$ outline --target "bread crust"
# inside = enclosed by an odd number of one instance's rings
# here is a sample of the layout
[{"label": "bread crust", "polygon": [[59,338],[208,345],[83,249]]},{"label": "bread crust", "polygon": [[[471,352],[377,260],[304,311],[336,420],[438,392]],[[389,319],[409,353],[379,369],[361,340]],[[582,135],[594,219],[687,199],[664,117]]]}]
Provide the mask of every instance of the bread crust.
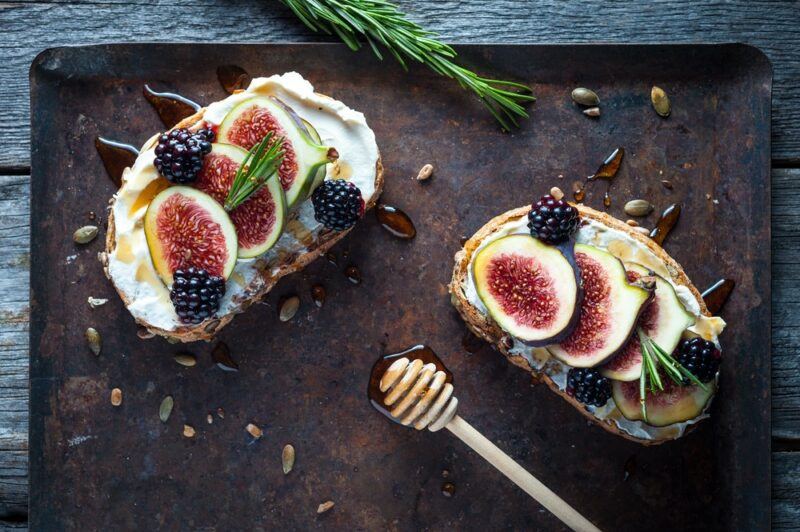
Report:
[{"label": "bread crust", "polygon": [[[171,341],[187,343],[202,340],[210,341],[215,334],[231,321],[235,315],[246,310],[249,306],[263,298],[281,278],[302,269],[326,252],[349,233],[349,229],[341,232],[328,231],[321,233],[319,237],[306,252],[279,263],[277,272],[261,271],[260,278],[256,277],[245,289],[245,293],[252,293],[241,304],[238,310],[195,325],[183,325],[173,330],[167,330],[154,326],[141,318],[135,318],[136,323],[151,333],[164,337]],[[127,308],[130,302],[125,293],[121,291],[110,274],[108,264],[108,255],[116,248],[116,239],[113,210],[113,205],[117,198],[113,197],[109,202],[105,250],[98,255],[105,274],[117,291]],[[365,210],[371,209],[376,203],[382,191],[383,185],[383,164],[379,153],[376,165],[375,190],[370,200],[365,206]],[[193,115],[179,122],[172,129],[193,127],[202,121],[206,108],[201,108]],[[263,283],[259,289],[254,288]]]},{"label": "bread crust", "polygon": [[[597,418],[575,399],[560,389],[547,374],[532,368],[523,357],[509,352],[508,341],[511,337],[501,329],[497,323],[472,305],[463,290],[472,256],[484,240],[497,231],[508,222],[527,216],[531,206],[526,206],[508,211],[492,219],[474,234],[455,255],[455,263],[449,289],[451,301],[468,327],[473,333],[491,344],[513,364],[531,373],[536,381],[543,382],[554,392],[568,402],[587,418],[611,433],[646,446],[662,444],[675,438],[645,439],[638,438],[620,430],[611,419],[601,420]],[[697,301],[703,315],[711,316],[700,293],[690,280],[681,266],[650,238],[634,230],[631,226],[606,214],[580,204],[573,204],[578,210],[582,218],[594,220],[610,228],[623,232],[646,247],[664,263],[673,281],[677,284],[688,288]],[[686,427],[683,436],[693,430],[696,423]]]}]

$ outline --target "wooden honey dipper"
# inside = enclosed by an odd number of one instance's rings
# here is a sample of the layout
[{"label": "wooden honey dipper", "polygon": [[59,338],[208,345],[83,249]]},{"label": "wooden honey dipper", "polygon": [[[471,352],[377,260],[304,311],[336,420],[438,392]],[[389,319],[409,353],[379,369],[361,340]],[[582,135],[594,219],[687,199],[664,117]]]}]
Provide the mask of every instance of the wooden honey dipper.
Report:
[{"label": "wooden honey dipper", "polygon": [[373,368],[370,380],[369,395],[373,406],[394,421],[419,430],[429,429],[433,433],[445,427],[490,463],[573,530],[580,531],[599,531],[599,529],[455,413],[459,402],[453,395],[452,375],[430,349],[424,346],[416,346],[406,351],[382,358]]}]

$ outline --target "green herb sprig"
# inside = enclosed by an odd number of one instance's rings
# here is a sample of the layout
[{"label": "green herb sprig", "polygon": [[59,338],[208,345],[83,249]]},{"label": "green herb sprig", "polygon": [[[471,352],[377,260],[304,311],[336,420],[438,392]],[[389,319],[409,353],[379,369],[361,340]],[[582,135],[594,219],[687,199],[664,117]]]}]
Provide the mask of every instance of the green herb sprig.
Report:
[{"label": "green herb sprig", "polygon": [[707,390],[707,386],[685,368],[670,354],[665,351],[641,330],[637,328],[637,333],[639,338],[642,357],[642,368],[639,386],[640,390],[640,402],[644,421],[647,422],[646,395],[648,389],[652,392],[663,391],[664,387],[659,368],[663,368],[665,375],[681,387],[687,380],[699,386],[704,390]]},{"label": "green herb sprig", "polygon": [[522,104],[536,100],[529,87],[521,83],[485,78],[455,63],[456,52],[450,46],[439,41],[436,33],[426,30],[411,20],[392,3],[384,0],[282,0],[309,29],[337,35],[353,52],[362,47],[361,39],[365,40],[379,59],[384,59],[377,43],[386,48],[407,71],[407,58],[426,65],[439,74],[456,80],[462,88],[474,92],[506,131],[518,125],[517,119],[529,117]]},{"label": "green herb sprig", "polygon": [[276,175],[284,156],[282,148],[284,138],[280,137],[273,141],[274,133],[270,131],[262,140],[249,151],[243,162],[237,170],[224,204],[224,209],[230,212],[239,206],[264,185],[272,176]]}]

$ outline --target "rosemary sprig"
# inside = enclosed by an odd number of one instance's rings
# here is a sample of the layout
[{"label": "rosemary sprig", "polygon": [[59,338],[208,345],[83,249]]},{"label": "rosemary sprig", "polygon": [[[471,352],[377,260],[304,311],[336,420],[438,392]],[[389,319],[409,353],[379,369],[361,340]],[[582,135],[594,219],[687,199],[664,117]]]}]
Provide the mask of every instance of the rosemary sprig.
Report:
[{"label": "rosemary sprig", "polygon": [[518,125],[517,118],[529,117],[522,104],[535,100],[528,86],[515,82],[485,78],[453,62],[457,54],[450,46],[439,41],[437,33],[426,30],[406,17],[395,4],[384,0],[282,0],[309,29],[337,35],[353,52],[362,47],[360,38],[365,40],[379,59],[383,59],[378,43],[384,46],[407,71],[407,59],[423,63],[439,74],[456,80],[462,88],[474,92],[506,131]]},{"label": "rosemary sprig", "polygon": [[679,386],[683,386],[687,379],[707,391],[707,386],[685,368],[670,354],[666,352],[640,329],[637,329],[642,357],[642,368],[639,385],[641,409],[644,421],[647,422],[646,396],[648,388],[652,392],[665,390],[658,368],[663,368],[665,374]]},{"label": "rosemary sprig", "polygon": [[250,150],[235,174],[231,187],[224,203],[225,211],[232,211],[240,205],[263,186],[272,176],[276,175],[282,161],[284,153],[282,149],[283,137],[280,137],[273,141],[274,134],[270,131],[261,141]]}]

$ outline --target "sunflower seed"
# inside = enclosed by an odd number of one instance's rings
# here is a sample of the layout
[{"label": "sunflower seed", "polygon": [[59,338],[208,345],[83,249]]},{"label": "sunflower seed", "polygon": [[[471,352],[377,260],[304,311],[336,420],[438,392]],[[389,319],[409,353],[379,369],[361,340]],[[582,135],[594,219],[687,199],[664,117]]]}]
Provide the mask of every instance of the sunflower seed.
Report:
[{"label": "sunflower seed", "polygon": [[96,329],[90,327],[85,330],[85,336],[88,346],[93,353],[97,356],[101,353],[102,341],[100,334]]},{"label": "sunflower seed", "polygon": [[591,107],[598,106],[600,102],[599,98],[595,92],[589,89],[580,87],[573,90],[571,94],[572,99],[577,103],[584,106]]},{"label": "sunflower seed", "polygon": [[112,406],[120,406],[122,402],[122,391],[118,388],[114,388],[111,392],[110,398]]},{"label": "sunflower seed", "polygon": [[170,416],[174,405],[174,401],[172,396],[166,396],[162,401],[159,408],[159,417],[162,422],[166,423]]},{"label": "sunflower seed", "polygon": [[90,242],[96,238],[98,234],[99,230],[97,226],[89,225],[80,228],[76,230],[73,234],[73,239],[75,243],[82,244],[86,244]]},{"label": "sunflower seed", "polygon": [[590,117],[598,117],[602,114],[599,107],[590,107],[592,108],[585,109],[582,113]]},{"label": "sunflower seed", "polygon": [[196,365],[196,356],[186,352],[182,352],[175,355],[174,358],[175,362],[183,366],[192,367]]},{"label": "sunflower seed", "polygon": [[96,308],[103,305],[108,302],[108,299],[102,298],[96,298],[89,296],[91,297],[88,297],[87,301],[91,308]]},{"label": "sunflower seed", "polygon": [[284,298],[281,302],[279,308],[279,318],[281,322],[286,322],[292,319],[298,311],[300,303],[299,297],[295,295]]},{"label": "sunflower seed", "polygon": [[246,427],[247,432],[252,436],[257,439],[261,438],[262,434],[263,436],[263,431],[259,427],[252,423],[249,423]]},{"label": "sunflower seed", "polygon": [[284,474],[288,474],[293,468],[295,461],[295,449],[290,443],[284,446],[282,453],[282,466]]},{"label": "sunflower seed", "polygon": [[194,437],[196,433],[195,429],[191,426],[184,423],[183,434],[185,437],[190,438]]},{"label": "sunflower seed", "polygon": [[652,212],[654,208],[652,204],[645,200],[640,199],[636,199],[630,201],[625,204],[624,209],[625,213],[630,216],[639,217],[646,216]]},{"label": "sunflower seed", "polygon": [[651,102],[657,114],[663,117],[667,117],[670,115],[671,109],[670,101],[665,91],[657,86],[653,86],[651,90]]},{"label": "sunflower seed", "polygon": [[416,178],[418,181],[422,181],[426,180],[430,178],[434,169],[431,164],[425,164],[420,170]]},{"label": "sunflower seed", "polygon": [[329,500],[325,502],[324,502],[319,505],[317,510],[317,514],[321,514],[326,512],[333,508],[335,504],[333,501]]},{"label": "sunflower seed", "polygon": [[550,190],[550,194],[553,198],[557,200],[561,200],[564,196],[563,192],[560,188],[556,187],[552,187]]}]

